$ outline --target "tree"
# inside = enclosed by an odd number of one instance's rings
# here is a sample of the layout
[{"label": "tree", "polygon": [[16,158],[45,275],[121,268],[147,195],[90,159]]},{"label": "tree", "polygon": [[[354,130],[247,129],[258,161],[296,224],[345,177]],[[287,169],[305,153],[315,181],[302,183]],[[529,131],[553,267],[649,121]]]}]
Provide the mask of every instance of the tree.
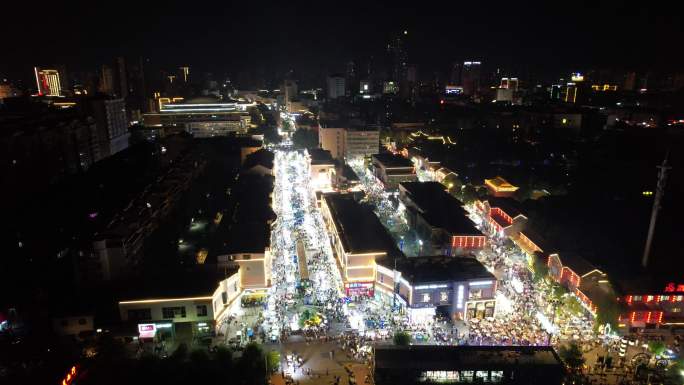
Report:
[{"label": "tree", "polygon": [[183,361],[187,358],[188,352],[188,348],[186,344],[184,343],[180,343],[176,349],[171,355],[171,359],[178,361]]},{"label": "tree", "polygon": [[276,128],[272,126],[266,126],[263,133],[264,136],[264,140],[266,144],[277,144],[281,142],[282,138],[278,133]]},{"label": "tree", "polygon": [[407,346],[411,343],[411,338],[410,334],[404,331],[400,331],[395,333],[393,339],[394,344],[400,346]]},{"label": "tree", "polygon": [[567,294],[568,294],[568,290],[563,286],[556,282],[553,282],[553,283],[551,287],[551,292],[552,300],[559,301],[561,301],[563,297]]},{"label": "tree", "polygon": [[192,365],[204,364],[209,361],[209,357],[206,351],[202,349],[193,349],[189,355],[190,362],[194,364]]},{"label": "tree", "polygon": [[560,357],[565,363],[572,371],[578,371],[585,364],[585,360],[581,351],[578,345],[574,343],[568,345],[564,345],[560,347],[558,352]]},{"label": "tree", "polygon": [[602,326],[606,324],[610,325],[611,330],[617,330],[618,322],[618,318],[621,312],[621,308],[614,298],[606,295],[600,297],[594,302],[597,308],[594,326],[594,330],[598,330],[599,326]]},{"label": "tree", "polygon": [[463,186],[461,194],[461,199],[463,203],[468,204],[472,203],[478,198],[478,194],[477,191],[474,186],[473,186],[469,183],[464,186]]},{"label": "tree", "polygon": [[232,365],[232,351],[225,346],[221,345],[216,348],[214,355],[214,360],[218,363],[223,366],[228,366]]},{"label": "tree", "polygon": [[239,363],[243,378],[243,383],[251,385],[264,384],[266,371],[266,363],[264,353],[262,348],[258,343],[251,342],[246,345]]},{"label": "tree", "polygon": [[318,136],[317,132],[313,130],[299,129],[294,132],[292,136],[292,141],[295,148],[303,149],[306,148],[317,148],[319,144]]},{"label": "tree", "polygon": [[578,299],[574,296],[566,296],[563,301],[564,308],[569,314],[577,316],[581,315],[584,309]]},{"label": "tree", "polygon": [[648,344],[648,349],[652,354],[656,356],[660,356],[664,353],[666,349],[666,345],[661,341],[649,341]]},{"label": "tree", "polygon": [[272,373],[276,372],[279,368],[280,367],[281,357],[279,352],[275,350],[272,350],[268,352],[266,357],[267,363],[268,373]]},{"label": "tree", "polygon": [[549,272],[548,266],[545,262],[543,257],[535,256],[533,262],[533,281],[538,282],[547,277]]}]

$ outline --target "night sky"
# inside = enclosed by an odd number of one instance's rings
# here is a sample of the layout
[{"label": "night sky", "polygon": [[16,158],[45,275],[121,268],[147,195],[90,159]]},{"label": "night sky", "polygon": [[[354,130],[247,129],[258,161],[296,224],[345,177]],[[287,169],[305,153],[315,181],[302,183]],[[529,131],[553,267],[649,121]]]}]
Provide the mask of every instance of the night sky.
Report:
[{"label": "night sky", "polygon": [[547,71],[564,71],[589,67],[638,69],[649,68],[678,69],[682,61],[681,42],[684,38],[681,7],[671,2],[642,2],[636,5],[618,1],[560,2],[533,3],[481,1],[413,1],[410,7],[401,2],[327,2],[245,1],[233,4],[226,2],[175,1],[159,2],[92,1],[88,2],[11,2],[10,12],[3,12],[2,31],[3,58],[0,62],[0,70],[11,75],[24,72],[32,65],[67,64],[70,69],[82,69],[110,61],[117,55],[145,55],[162,67],[188,64],[201,70],[229,72],[260,67],[270,71],[341,71],[344,62],[351,59],[364,60],[369,55],[379,55],[390,35],[405,29],[409,31],[409,61],[418,65],[422,72],[447,69],[451,61],[477,59],[503,66],[532,68]]}]

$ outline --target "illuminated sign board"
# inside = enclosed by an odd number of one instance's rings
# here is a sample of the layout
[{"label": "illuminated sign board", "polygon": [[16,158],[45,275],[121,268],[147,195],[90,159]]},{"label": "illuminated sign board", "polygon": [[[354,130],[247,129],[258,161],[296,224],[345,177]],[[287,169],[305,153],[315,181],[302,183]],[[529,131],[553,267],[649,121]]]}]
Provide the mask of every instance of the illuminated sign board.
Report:
[{"label": "illuminated sign board", "polygon": [[684,292],[684,284],[680,284],[674,285],[676,284],[672,282],[667,284],[664,290],[664,292]]},{"label": "illuminated sign board", "polygon": [[139,338],[154,338],[157,328],[155,324],[138,324]]},{"label": "illuminated sign board", "polygon": [[584,81],[584,76],[580,73],[575,73],[571,74],[571,80],[574,82],[580,82]]},{"label": "illuminated sign board", "polygon": [[462,309],[463,307],[464,289],[464,285],[460,285],[458,286],[457,295],[457,307],[458,309]]},{"label": "illuminated sign board", "polygon": [[414,286],[414,289],[418,290],[425,289],[431,289],[446,288],[449,286],[446,284],[433,284],[429,285],[426,285]]},{"label": "illuminated sign board", "polygon": [[463,87],[450,85],[447,85],[445,88],[445,94],[448,95],[461,95],[463,92]]},{"label": "illuminated sign board", "polygon": [[477,281],[471,282],[470,281],[469,286],[484,286],[493,284],[493,281],[489,280],[485,281]]}]

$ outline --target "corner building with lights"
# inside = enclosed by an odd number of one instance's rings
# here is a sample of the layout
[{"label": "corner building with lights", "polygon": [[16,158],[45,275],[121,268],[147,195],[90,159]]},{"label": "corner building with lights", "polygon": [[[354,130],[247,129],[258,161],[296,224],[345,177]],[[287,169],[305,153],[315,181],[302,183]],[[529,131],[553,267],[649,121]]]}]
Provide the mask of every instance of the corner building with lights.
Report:
[{"label": "corner building with lights", "polygon": [[494,315],[496,304],[495,296],[497,284],[496,278],[475,258],[439,255],[407,258],[398,248],[395,242],[374,213],[357,202],[355,194],[325,193],[321,201],[321,209],[325,223],[331,235],[332,249],[343,279],[345,295],[352,300],[362,297],[372,297],[394,307],[403,309],[408,315],[412,322],[418,323],[430,320],[439,312],[455,320],[490,317]]}]

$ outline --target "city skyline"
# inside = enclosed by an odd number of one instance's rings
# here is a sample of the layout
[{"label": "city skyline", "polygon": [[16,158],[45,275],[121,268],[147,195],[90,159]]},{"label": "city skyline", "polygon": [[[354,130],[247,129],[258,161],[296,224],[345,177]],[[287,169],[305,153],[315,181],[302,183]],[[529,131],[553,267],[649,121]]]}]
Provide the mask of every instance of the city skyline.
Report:
[{"label": "city skyline", "polygon": [[170,384],[301,385],[422,385],[428,383],[679,385],[684,384],[684,290],[681,227],[684,199],[684,84],[682,11],[652,3],[628,4],[615,1],[559,3],[487,2],[342,3],[287,2],[193,3],[172,1],[161,3],[22,4],[3,15],[3,57],[0,61],[0,313],[0,383],[46,383],[67,385]]},{"label": "city skyline", "polygon": [[171,2],[163,7],[125,3],[103,14],[98,7],[91,5],[69,5],[53,9],[55,19],[74,27],[62,33],[45,34],[40,28],[24,28],[19,18],[8,20],[3,27],[5,33],[21,31],[20,38],[7,41],[7,51],[16,53],[0,64],[0,71],[16,76],[24,71],[23,67],[59,63],[80,71],[101,64],[116,56],[149,58],[162,68],[191,64],[201,71],[235,73],[247,68],[260,67],[284,73],[291,68],[301,73],[323,67],[330,72],[342,70],[343,63],[351,59],[362,61],[379,54],[394,34],[408,31],[407,48],[411,53],[410,62],[428,71],[442,71],[453,61],[475,59],[503,67],[529,67],[541,73],[587,68],[650,69],[674,69],[681,60],[681,54],[671,43],[682,39],[682,31],[677,27],[678,10],[647,4],[629,6],[616,1],[597,4],[577,3],[568,9],[546,5],[516,4],[512,10],[506,2],[485,5],[465,4],[436,5],[422,4],[416,8],[417,18],[411,8],[392,8],[351,2],[341,6],[272,4],[268,8],[242,3],[211,7],[216,10],[208,13],[203,7],[187,13],[187,2]]}]

